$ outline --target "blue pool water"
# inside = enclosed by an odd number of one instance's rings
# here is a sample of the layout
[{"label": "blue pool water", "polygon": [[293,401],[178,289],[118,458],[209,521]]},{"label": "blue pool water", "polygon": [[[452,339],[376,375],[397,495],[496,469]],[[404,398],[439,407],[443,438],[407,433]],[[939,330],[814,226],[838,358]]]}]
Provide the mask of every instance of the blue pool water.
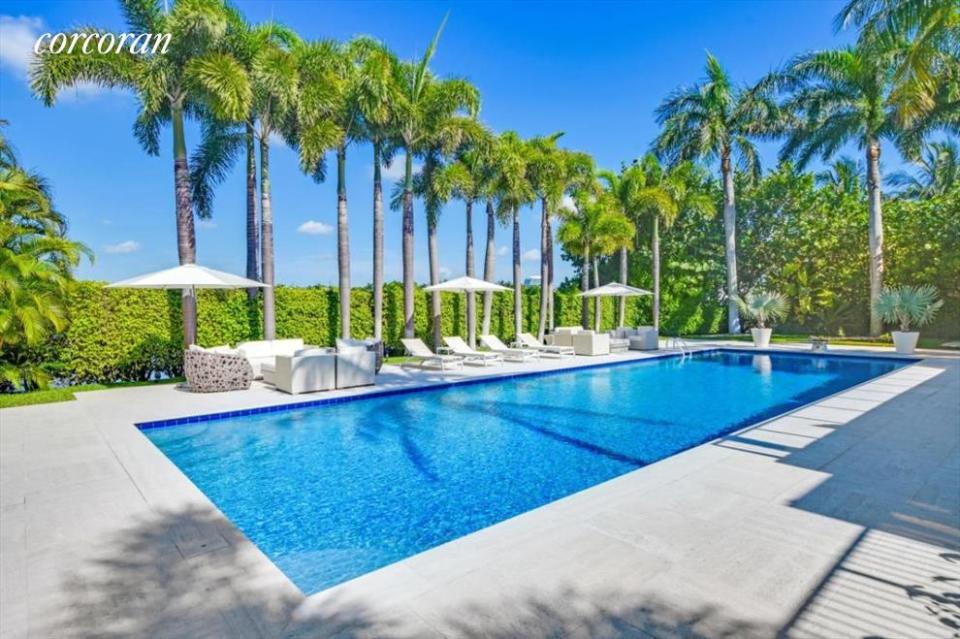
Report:
[{"label": "blue pool water", "polygon": [[781,354],[760,355],[738,351],[717,351],[681,359],[672,357],[627,364],[473,384],[161,428],[145,428],[144,432],[228,517],[306,593],[315,592],[636,469],[749,424],[792,409],[905,365],[904,361]]}]

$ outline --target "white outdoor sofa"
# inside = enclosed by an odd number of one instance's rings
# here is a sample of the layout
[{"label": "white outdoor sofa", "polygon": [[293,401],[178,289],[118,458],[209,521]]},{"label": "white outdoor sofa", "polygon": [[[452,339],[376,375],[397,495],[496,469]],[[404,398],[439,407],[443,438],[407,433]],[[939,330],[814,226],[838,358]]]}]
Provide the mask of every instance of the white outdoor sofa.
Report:
[{"label": "white outdoor sofa", "polygon": [[569,346],[573,347],[575,354],[589,356],[608,355],[611,351],[610,336],[606,334],[600,334],[590,330],[585,330],[580,327],[559,327],[555,329],[553,334],[548,336],[548,343],[557,346]]},{"label": "white outdoor sofa", "polygon": [[634,328],[619,328],[610,332],[612,339],[628,340],[630,350],[657,350],[659,347],[659,337],[657,329],[651,326],[641,326]]},{"label": "white outdoor sofa", "polygon": [[293,339],[280,339],[243,342],[237,345],[236,351],[247,359],[253,369],[254,379],[259,379],[263,377],[262,366],[266,364],[273,365],[277,356],[292,356],[298,351],[304,350],[305,346],[302,339],[295,338]]}]

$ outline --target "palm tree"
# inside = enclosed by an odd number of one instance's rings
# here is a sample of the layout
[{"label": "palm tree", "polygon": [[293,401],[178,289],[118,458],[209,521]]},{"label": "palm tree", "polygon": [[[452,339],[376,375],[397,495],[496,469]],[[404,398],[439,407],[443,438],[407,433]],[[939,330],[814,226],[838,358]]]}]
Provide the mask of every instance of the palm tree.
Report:
[{"label": "palm tree", "polygon": [[504,222],[510,221],[512,225],[513,287],[514,291],[514,335],[518,335],[522,330],[522,284],[520,238],[519,209],[523,206],[533,202],[536,196],[528,176],[528,165],[531,155],[529,146],[513,131],[502,133],[498,138],[495,152],[496,174],[494,187],[498,202],[497,213],[500,220]]},{"label": "palm tree", "polygon": [[[640,210],[639,194],[645,185],[645,176],[640,166],[635,162],[629,166],[622,168],[619,174],[609,170],[602,170],[597,172],[597,176],[604,184],[606,190],[617,204],[621,213],[636,224],[639,222]],[[621,283],[629,285],[628,252],[628,247],[624,246],[619,250],[620,264],[620,271],[619,278]],[[626,300],[621,296],[618,306],[618,325],[622,327],[625,322]],[[654,313],[654,324],[656,325],[656,313]]]},{"label": "palm tree", "polygon": [[952,0],[849,0],[834,20],[837,31],[853,25],[860,26],[859,44],[868,49],[886,49],[894,46],[897,51],[893,61],[893,75],[891,79],[890,102],[896,112],[898,124],[909,129],[920,120],[941,119],[944,114],[945,99],[949,96],[950,108],[953,112],[952,127],[955,133],[960,122],[960,4]]},{"label": "palm tree", "polygon": [[640,163],[643,176],[643,186],[637,194],[637,206],[651,224],[651,244],[653,287],[653,326],[659,328],[661,300],[660,283],[661,276],[660,227],[669,230],[681,214],[694,214],[704,217],[712,215],[715,211],[715,205],[707,184],[707,178],[702,169],[691,161],[682,162],[672,167],[663,167],[654,154],[647,154]]},{"label": "palm tree", "polygon": [[[470,144],[464,146],[458,151],[454,160],[438,171],[434,177],[435,190],[442,203],[454,198],[464,201],[466,216],[465,274],[469,277],[475,277],[474,239],[473,234],[473,204],[488,194],[493,176],[491,150],[493,143],[492,135],[487,131],[473,134]],[[467,292],[467,329],[469,344],[474,347],[476,334],[476,320],[475,293]]]},{"label": "palm tree", "polygon": [[823,188],[827,188],[838,194],[848,194],[855,195],[861,193],[863,189],[863,181],[862,177],[864,172],[863,163],[846,156],[842,156],[831,164],[829,169],[818,172],[815,176],[817,185]]},{"label": "palm tree", "polygon": [[[635,226],[619,209],[619,203],[608,193],[602,191],[598,185],[578,191],[574,196],[576,210],[565,209],[564,220],[557,234],[558,239],[568,253],[581,258],[581,293],[590,289],[590,272],[592,267],[594,275],[594,286],[599,286],[599,257],[613,253],[631,242],[635,234]],[[600,330],[601,300],[596,297],[595,314],[595,330]],[[583,327],[588,328],[588,314],[584,313]],[[587,311],[587,301],[585,297],[583,309]]]},{"label": "palm tree", "polygon": [[[48,106],[53,106],[60,90],[88,81],[100,86],[126,88],[135,93],[140,104],[140,111],[134,125],[134,133],[147,153],[159,155],[161,125],[170,122],[173,132],[175,209],[179,260],[181,264],[195,262],[195,234],[184,123],[185,116],[199,117],[207,110],[223,120],[240,120],[248,111],[251,98],[250,84],[241,64],[226,51],[225,38],[229,24],[239,17],[220,2],[177,2],[169,12],[163,11],[157,0],[123,0],[123,7],[129,31],[140,33],[171,33],[171,39],[165,53],[84,53],[78,48],[52,55],[46,50],[37,55],[30,69],[32,91]],[[186,343],[193,343],[196,335],[196,307],[193,295],[185,290],[183,298],[183,324]],[[83,33],[106,30],[84,28]]]},{"label": "palm tree", "polygon": [[[434,54],[447,19],[445,17],[420,61],[413,63],[401,63],[397,71],[399,90],[394,103],[397,114],[397,135],[399,146],[403,148],[405,158],[405,174],[403,188],[403,240],[402,244],[404,293],[404,333],[406,337],[414,336],[414,225],[413,210],[414,188],[413,162],[414,156],[422,153],[431,136],[435,136],[445,121],[465,111],[471,116],[475,115],[478,106],[476,89],[466,82],[458,79],[440,80],[430,73],[428,66]],[[435,279],[435,269],[431,268],[431,280]]]},{"label": "palm tree", "polygon": [[727,275],[728,329],[729,333],[740,333],[739,313],[735,298],[738,293],[736,249],[736,214],[733,161],[735,155],[740,169],[759,176],[760,168],[756,149],[750,138],[767,132],[776,113],[775,107],[765,94],[753,89],[736,88],[715,57],[707,53],[706,78],[696,85],[679,89],[665,99],[657,109],[657,121],[664,128],[653,144],[655,149],[670,165],[679,160],[719,159],[724,191],[723,205]]},{"label": "palm tree", "polygon": [[549,136],[533,138],[529,143],[530,155],[528,167],[529,180],[541,205],[540,257],[541,263],[540,310],[538,332],[539,338],[543,340],[548,324],[548,317],[552,311],[552,279],[553,275],[552,252],[552,218],[561,205],[564,196],[571,189],[585,180],[592,180],[593,174],[592,159],[586,154],[571,152],[557,147],[557,141],[564,134],[556,133]]},{"label": "palm tree", "polygon": [[[243,150],[245,158],[246,213],[245,218],[246,244],[246,277],[255,280],[260,280],[260,253],[259,222],[257,214],[257,163],[256,124],[258,115],[251,100],[250,110],[241,121],[226,122],[207,116],[202,123],[202,140],[190,159],[192,195],[197,214],[202,219],[213,215],[214,188],[225,179]],[[254,63],[259,53],[267,47],[293,45],[297,39],[296,35],[286,27],[270,22],[253,26],[236,19],[229,26],[226,38],[226,48],[243,66],[248,75],[253,77]],[[259,289],[248,289],[248,297],[253,301],[259,294]]]},{"label": "palm tree", "polygon": [[[443,203],[447,200],[438,187],[437,178],[443,169],[445,159],[477,136],[481,136],[486,133],[474,118],[479,105],[479,94],[473,86],[463,81],[446,81],[438,84],[445,91],[453,87],[448,82],[458,83],[459,99],[468,105],[470,115],[465,117],[445,109],[435,111],[425,123],[421,146],[421,153],[424,159],[421,194],[423,198],[428,230],[428,255],[431,284],[439,283],[438,223]],[[441,294],[435,290],[431,295],[431,313],[435,344],[439,346],[442,340],[441,311]]]},{"label": "palm tree", "polygon": [[359,37],[352,41],[349,46],[360,67],[357,91],[357,102],[362,115],[364,130],[363,136],[371,143],[373,150],[373,302],[374,339],[382,339],[383,319],[383,289],[384,283],[383,256],[383,199],[381,167],[385,163],[389,164],[392,158],[393,148],[392,142],[396,126],[396,115],[393,104],[399,89],[397,82],[398,59],[381,43],[368,37]]},{"label": "palm tree", "polygon": [[945,194],[960,183],[960,145],[954,140],[947,140],[943,142],[934,142],[928,145],[923,154],[913,163],[918,167],[915,175],[905,171],[900,171],[889,176],[887,183],[901,189],[900,194],[905,197],[912,198],[932,197]]},{"label": "palm tree", "polygon": [[896,49],[881,50],[856,46],[837,50],[816,52],[800,56],[791,62],[786,70],[774,76],[771,82],[789,95],[783,108],[795,115],[787,129],[788,136],[781,153],[781,158],[796,158],[800,169],[815,155],[827,159],[846,143],[854,141],[865,154],[869,217],[870,333],[875,336],[882,330],[882,324],[875,308],[875,300],[882,290],[884,273],[881,174],[880,167],[881,141],[887,139],[902,147],[901,130],[897,122],[896,107],[891,97],[893,71],[891,61]]},{"label": "palm tree", "polygon": [[41,345],[51,333],[63,330],[67,324],[66,298],[72,283],[72,272],[84,254],[92,259],[92,254],[85,246],[66,237],[66,223],[64,217],[53,208],[48,187],[42,178],[23,170],[4,136],[0,132],[0,382],[22,389],[45,386],[50,378],[45,369],[26,356],[26,349]]}]

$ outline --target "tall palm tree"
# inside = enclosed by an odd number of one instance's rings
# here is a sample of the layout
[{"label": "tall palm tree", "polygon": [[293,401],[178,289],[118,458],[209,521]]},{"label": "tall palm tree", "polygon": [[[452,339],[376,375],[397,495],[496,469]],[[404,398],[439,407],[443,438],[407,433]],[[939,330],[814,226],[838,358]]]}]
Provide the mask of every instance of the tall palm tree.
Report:
[{"label": "tall palm tree", "polygon": [[[486,130],[473,133],[470,145],[464,145],[457,153],[454,159],[434,175],[435,190],[442,203],[454,198],[461,200],[465,204],[466,224],[465,273],[468,277],[475,277],[474,237],[473,232],[473,207],[476,202],[488,194],[493,176],[491,152],[493,141],[492,135]],[[476,316],[475,293],[467,292],[467,329],[469,345],[474,346],[476,335]]]},{"label": "tall palm tree", "polygon": [[530,158],[530,149],[527,143],[522,140],[516,132],[508,131],[498,137],[494,153],[496,170],[496,175],[493,187],[497,195],[497,215],[502,222],[510,222],[512,226],[512,242],[515,336],[522,332],[522,285],[519,212],[521,207],[534,201],[536,195],[529,180],[528,165]]},{"label": "tall palm tree", "polygon": [[[609,170],[602,170],[597,172],[597,176],[604,184],[606,190],[617,204],[620,212],[636,224],[639,224],[640,210],[639,193],[645,185],[645,178],[642,168],[635,162],[630,165],[622,168],[619,174]],[[628,247],[624,246],[619,250],[620,266],[620,283],[629,284],[628,253]],[[623,326],[625,322],[625,298],[620,297],[618,307],[618,325]],[[654,316],[656,325],[656,312]]]},{"label": "tall palm tree", "polygon": [[[634,224],[619,210],[619,203],[608,193],[602,191],[598,185],[579,191],[574,195],[575,209],[565,209],[564,220],[556,236],[568,253],[581,258],[581,293],[590,289],[590,273],[592,268],[594,276],[594,286],[599,286],[599,257],[616,252],[623,246],[632,242],[635,232]],[[601,300],[597,297],[595,308],[595,330],[600,330]],[[583,327],[588,329],[588,315],[583,317]],[[584,310],[587,302],[584,297]]]},{"label": "tall palm tree", "polygon": [[478,106],[476,89],[466,82],[457,79],[443,80],[437,78],[430,73],[428,66],[435,52],[447,19],[446,15],[422,58],[417,63],[400,63],[397,74],[399,89],[394,105],[397,113],[397,131],[398,145],[403,148],[405,165],[403,189],[403,235],[404,333],[406,337],[414,336],[414,220],[413,215],[414,183],[413,160],[416,155],[422,154],[430,136],[435,134],[441,123],[459,113],[467,112],[471,116],[476,114]]},{"label": "tall palm tree", "polygon": [[917,168],[914,174],[904,171],[899,171],[889,176],[887,183],[901,189],[900,194],[905,197],[914,198],[931,197],[944,194],[960,183],[960,146],[957,141],[949,139],[943,142],[933,142],[928,145],[921,156],[914,161]]},{"label": "tall palm tree", "polygon": [[540,308],[538,332],[539,338],[543,340],[548,324],[548,317],[552,310],[552,279],[553,275],[552,252],[552,218],[561,205],[564,196],[570,189],[579,184],[585,179],[592,180],[593,174],[592,159],[585,154],[572,152],[557,147],[557,142],[564,133],[556,133],[549,136],[532,138],[529,143],[528,175],[532,187],[541,206],[540,259]]},{"label": "tall palm tree", "polygon": [[900,125],[908,128],[932,115],[936,119],[943,115],[944,99],[952,92],[953,130],[960,125],[960,4],[952,0],[849,0],[835,18],[835,27],[838,31],[853,25],[860,27],[859,43],[867,49],[897,47],[891,81],[890,100]]},{"label": "tall palm tree", "polygon": [[657,120],[663,128],[654,143],[655,150],[671,165],[679,160],[719,159],[724,192],[723,205],[727,275],[728,332],[740,333],[739,311],[735,299],[738,294],[738,284],[736,250],[736,212],[733,164],[735,157],[740,169],[760,176],[759,158],[751,137],[767,132],[776,114],[775,105],[765,94],[756,90],[735,87],[727,73],[714,56],[708,53],[705,79],[693,86],[681,88],[667,97],[656,110]]},{"label": "tall palm tree", "polygon": [[693,162],[685,161],[670,167],[663,167],[655,155],[647,154],[639,164],[643,175],[643,186],[637,194],[637,204],[639,209],[650,222],[653,286],[653,326],[659,328],[660,321],[661,293],[660,281],[661,277],[660,229],[669,230],[681,214],[695,214],[705,218],[715,212],[715,205],[707,184],[707,178],[702,169]]},{"label": "tall palm tree", "polygon": [[[125,88],[135,93],[140,104],[140,111],[134,125],[134,134],[147,152],[153,155],[159,154],[161,125],[170,122],[173,132],[174,185],[178,255],[180,264],[195,262],[196,244],[184,123],[186,116],[197,117],[207,111],[224,120],[239,120],[248,112],[251,96],[250,84],[242,65],[228,53],[225,38],[230,23],[239,18],[221,2],[210,0],[176,2],[168,13],[163,10],[158,0],[122,0],[122,7],[130,31],[140,33],[171,33],[171,39],[165,53],[134,54],[129,52],[83,53],[79,48],[54,54],[44,49],[37,55],[30,68],[32,91],[48,106],[52,106],[61,90],[87,81],[100,86]],[[194,296],[185,290],[183,298],[183,326],[186,343],[193,343],[196,335],[196,308]],[[77,33],[108,32],[97,28],[84,28]]]},{"label": "tall palm tree", "polygon": [[[438,85],[445,90],[453,87],[447,83],[454,82],[459,85],[460,97],[469,107],[471,115],[465,116],[442,109],[433,112],[427,121],[420,149],[424,162],[421,174],[422,184],[421,194],[423,198],[428,232],[428,254],[431,285],[439,283],[438,223],[443,204],[447,199],[438,187],[437,180],[443,169],[445,160],[458,149],[468,144],[474,137],[484,135],[484,129],[474,120],[479,103],[479,94],[473,86],[463,81],[444,81]],[[435,290],[431,295],[431,318],[436,346],[441,345],[441,294]]]},{"label": "tall palm tree", "polygon": [[251,82],[253,89],[253,109],[257,116],[254,135],[259,148],[260,172],[260,208],[261,218],[260,241],[261,273],[262,281],[269,286],[263,288],[263,322],[265,339],[274,339],[276,335],[274,234],[273,230],[272,187],[270,176],[270,146],[272,138],[279,136],[292,146],[296,146],[297,141],[294,133],[300,95],[300,81],[298,51],[302,48],[302,42],[292,38],[284,43],[269,41],[257,51],[252,63]]},{"label": "tall palm tree", "polygon": [[874,304],[882,289],[884,271],[881,175],[880,162],[882,140],[886,139],[902,147],[903,140],[891,94],[893,72],[892,57],[896,55],[895,47],[883,50],[858,45],[842,49],[810,53],[794,59],[785,70],[773,77],[772,83],[788,94],[784,107],[790,113],[795,114],[786,130],[787,139],[781,152],[781,158],[795,158],[801,169],[814,156],[830,159],[845,143],[854,142],[865,154],[869,218],[870,333],[878,335],[883,326]]},{"label": "tall palm tree", "polygon": [[357,102],[362,115],[364,129],[363,136],[371,143],[373,151],[373,306],[374,338],[383,339],[383,294],[384,278],[383,261],[384,221],[383,214],[382,165],[391,161],[394,148],[393,142],[396,126],[396,115],[393,104],[399,91],[397,80],[398,61],[385,45],[369,37],[357,37],[348,46],[360,67],[357,91]]},{"label": "tall palm tree", "polygon": [[[257,146],[256,133],[257,113],[252,99],[250,109],[241,121],[227,122],[208,116],[202,121],[202,140],[190,158],[192,195],[198,217],[205,218],[212,217],[215,187],[227,177],[242,152],[245,159],[245,185],[246,277],[255,280],[260,280],[260,222],[257,215]],[[272,22],[250,25],[239,19],[230,23],[226,37],[226,46],[231,55],[241,63],[249,76],[253,76],[254,64],[259,52],[268,47],[293,45],[298,38],[290,29]],[[259,288],[248,289],[248,296],[252,301],[260,294]]]}]

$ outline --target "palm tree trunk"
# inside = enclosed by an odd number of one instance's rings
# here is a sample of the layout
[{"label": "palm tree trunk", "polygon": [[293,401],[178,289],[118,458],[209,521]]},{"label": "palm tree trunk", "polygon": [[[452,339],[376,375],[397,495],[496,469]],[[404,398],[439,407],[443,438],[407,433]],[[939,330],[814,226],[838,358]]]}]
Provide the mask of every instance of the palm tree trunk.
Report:
[{"label": "palm tree trunk", "polygon": [[[624,247],[620,249],[619,259],[620,257],[620,282],[625,285],[628,285],[628,256],[627,249]],[[625,324],[626,306],[626,298],[621,296],[618,302],[618,326],[622,328]]]},{"label": "palm tree trunk", "polygon": [[553,240],[552,225],[548,222],[547,229],[547,242],[548,264],[548,280],[547,284],[548,294],[548,312],[549,318],[548,322],[550,333],[554,331],[555,325],[554,302],[555,304],[554,293],[554,276],[555,268],[554,259]]},{"label": "palm tree trunk", "polygon": [[[428,235],[428,253],[430,281],[431,285],[439,284],[439,262],[437,229],[438,220],[436,215],[428,215],[427,219]],[[435,347],[440,347],[442,343],[441,300],[441,293],[434,290],[431,294],[431,323]]]},{"label": "palm tree trunk", "polygon": [[[259,239],[256,200],[256,188],[257,184],[256,169],[256,153],[253,123],[248,121],[246,126],[245,142],[246,146],[246,276],[250,279],[259,280],[258,249]],[[248,300],[255,300],[259,293],[258,288],[247,289]]]},{"label": "palm tree trunk", "polygon": [[379,140],[375,140],[373,145],[374,159],[373,204],[373,305],[374,339],[382,339],[383,293],[384,280],[383,267],[383,241],[384,237],[381,165],[381,144]]},{"label": "palm tree trunk", "polygon": [[337,213],[339,294],[341,337],[347,339],[351,337],[351,298],[350,261],[347,196],[345,178],[346,147],[342,144],[337,151]]},{"label": "palm tree trunk", "polygon": [[[472,223],[472,216],[473,200],[468,200],[465,202],[466,212],[466,255],[465,274],[469,277],[474,277],[475,273],[474,266],[474,243]],[[475,293],[471,292],[466,292],[466,304],[468,342],[471,347],[475,347],[476,333],[476,306]]]},{"label": "palm tree trunk", "polygon": [[513,277],[514,299],[514,340],[518,339],[519,333],[522,332],[522,296],[520,241],[520,227],[518,206],[513,206],[512,212],[513,230]]},{"label": "palm tree trunk", "polygon": [[276,339],[275,323],[274,258],[273,223],[271,201],[271,189],[269,177],[269,131],[261,128],[260,139],[261,202],[261,237],[262,281],[269,286],[263,289],[263,308],[264,338],[268,340]]},{"label": "palm tree trunk", "polygon": [[[581,292],[585,292],[589,290],[590,286],[590,256],[589,247],[585,251],[581,268]],[[581,297],[581,323],[583,329],[589,329],[589,299],[585,297]]]},{"label": "palm tree trunk", "polygon": [[[487,219],[486,232],[486,242],[484,264],[484,278],[486,281],[493,282],[495,277],[495,255],[496,251],[495,244],[495,212],[492,200],[487,198],[486,205],[486,215]],[[489,334],[490,330],[492,310],[492,292],[484,292],[482,328],[481,334]]]},{"label": "palm tree trunk", "polygon": [[[599,334],[601,326],[602,306],[602,300],[600,296],[595,297],[595,331]],[[600,287],[599,270],[599,258],[594,258],[593,270],[594,280],[594,287]]]},{"label": "palm tree trunk", "polygon": [[414,337],[414,240],[413,197],[413,180],[412,155],[408,147],[406,151],[405,166],[405,179],[403,197],[402,232],[403,289],[404,313],[404,337],[409,338]]},{"label": "palm tree trunk", "polygon": [[[183,114],[180,106],[175,106],[171,112],[173,132],[176,224],[179,264],[196,263],[196,244],[192,202],[190,191],[189,172],[184,130]],[[196,343],[196,299],[193,290],[183,289],[182,294],[182,316],[184,340],[186,345]]]},{"label": "palm tree trunk", "polygon": [[550,219],[547,201],[544,197],[541,201],[542,205],[541,226],[541,243],[540,248],[541,262],[540,277],[541,275],[540,288],[540,312],[538,330],[538,339],[542,341],[545,335],[547,323],[549,292],[549,231]]},{"label": "palm tree trunk", "polygon": [[879,163],[881,151],[879,141],[871,139],[867,150],[869,218],[868,224],[869,244],[870,312],[870,334],[875,337],[882,332],[882,324],[881,319],[875,308],[875,303],[879,296],[882,289],[884,269],[881,178]]},{"label": "palm tree trunk", "polygon": [[734,181],[729,151],[725,151],[721,160],[721,168],[723,180],[724,198],[723,208],[724,222],[727,281],[728,315],[728,333],[735,334],[740,332],[739,310],[734,297],[738,294],[737,264],[736,253],[736,214]]},{"label": "palm tree trunk", "polygon": [[652,312],[653,318],[652,322],[655,329],[659,329],[660,309],[660,249],[659,226],[659,216],[654,215],[652,222],[652,251],[653,263],[652,267],[653,273],[653,307]]}]

